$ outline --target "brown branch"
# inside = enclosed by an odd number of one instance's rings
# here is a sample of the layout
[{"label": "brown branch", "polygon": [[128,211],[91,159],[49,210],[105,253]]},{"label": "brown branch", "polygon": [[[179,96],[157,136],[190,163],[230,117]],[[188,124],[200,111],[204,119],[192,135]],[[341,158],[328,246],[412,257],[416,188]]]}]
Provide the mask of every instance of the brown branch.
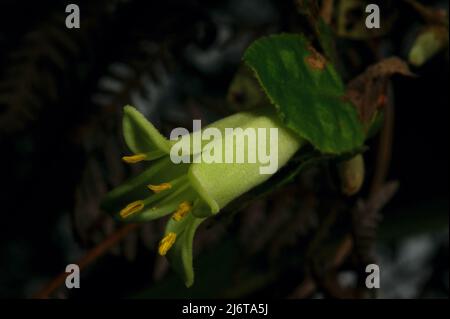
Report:
[{"label": "brown branch", "polygon": [[[136,230],[141,224],[128,224],[117,230],[104,240],[85,254],[76,264],[79,266],[80,270],[84,269],[107,251],[114,246],[123,239],[130,233]],[[33,296],[33,298],[38,299],[48,299],[56,289],[63,285],[68,274],[67,272],[62,272],[46,285],[43,289]]]},{"label": "brown branch", "polygon": [[369,199],[376,195],[378,191],[384,183],[386,179],[388,172],[390,164],[392,149],[392,145],[394,126],[394,111],[392,99],[393,99],[392,93],[392,89],[390,85],[388,85],[388,101],[384,111],[384,118],[383,127],[380,134],[378,145],[378,149],[375,167],[375,172],[372,181],[370,189]]},{"label": "brown branch", "polygon": [[[302,299],[306,298],[310,296],[317,290],[318,286],[315,279],[311,275],[307,275],[303,281],[294,291],[288,298],[291,299]],[[331,264],[332,269],[338,268],[345,260],[349,255],[352,249],[353,245],[353,240],[351,236],[347,235],[340,244],[336,251],[335,255]]]},{"label": "brown branch", "polygon": [[320,15],[326,24],[330,25],[332,20],[333,12],[334,0],[324,0],[322,4],[322,6],[320,10]]},{"label": "brown branch", "polygon": [[342,265],[345,260],[349,255],[353,247],[353,240],[351,236],[347,235],[342,241],[339,246],[336,250],[336,253],[332,263],[332,268],[337,268],[341,265]]}]

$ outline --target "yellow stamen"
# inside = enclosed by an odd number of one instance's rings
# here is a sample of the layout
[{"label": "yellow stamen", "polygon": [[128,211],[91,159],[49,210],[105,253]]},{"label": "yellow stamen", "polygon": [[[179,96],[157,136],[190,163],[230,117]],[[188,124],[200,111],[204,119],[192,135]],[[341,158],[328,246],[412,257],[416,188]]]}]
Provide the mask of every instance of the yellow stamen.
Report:
[{"label": "yellow stamen", "polygon": [[143,209],[144,205],[144,203],[142,200],[138,200],[129,204],[124,208],[120,211],[120,215],[122,218],[126,218],[135,213],[138,212]]},{"label": "yellow stamen", "polygon": [[158,252],[161,256],[165,256],[168,250],[172,247],[175,242],[177,236],[176,233],[172,232],[170,232],[160,241],[159,245]]},{"label": "yellow stamen", "polygon": [[137,163],[145,159],[146,157],[146,155],[144,154],[134,154],[136,155],[127,156],[123,156],[122,159],[125,162],[130,164],[135,163]]},{"label": "yellow stamen", "polygon": [[172,217],[175,221],[179,221],[191,211],[192,207],[192,206],[189,202],[185,201],[179,205],[179,206],[177,210],[173,215]]},{"label": "yellow stamen", "polygon": [[160,192],[171,188],[173,186],[169,183],[162,183],[158,185],[154,185],[150,184],[146,186],[155,193],[159,193]]}]

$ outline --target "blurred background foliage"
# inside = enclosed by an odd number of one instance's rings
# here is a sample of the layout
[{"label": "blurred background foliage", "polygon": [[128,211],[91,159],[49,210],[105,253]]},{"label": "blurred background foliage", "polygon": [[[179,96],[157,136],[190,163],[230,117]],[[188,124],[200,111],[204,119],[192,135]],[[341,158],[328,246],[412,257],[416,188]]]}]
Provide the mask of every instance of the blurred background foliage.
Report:
[{"label": "blurred background foliage", "polygon": [[[243,92],[228,90],[238,75],[243,83],[249,75],[241,68],[242,53],[252,41],[263,35],[284,32],[303,32],[319,44],[321,37],[332,37],[335,47],[325,49],[347,83],[356,78],[369,66],[390,56],[397,56],[408,62],[415,77],[371,77],[365,89],[387,97],[388,124],[384,123],[381,134],[369,140],[364,155],[366,163],[366,180],[361,193],[349,198],[341,194],[335,161],[314,161],[292,182],[265,196],[242,201],[247,205],[232,205],[212,221],[202,225],[195,242],[196,284],[187,290],[155,250],[164,222],[149,223],[129,232],[126,237],[82,271],[81,289],[69,291],[59,287],[51,296],[61,298],[132,297],[143,298],[194,297],[272,297],[276,298],[369,297],[374,295],[364,289],[364,266],[371,261],[381,266],[381,288],[375,296],[392,298],[448,297],[448,58],[448,1],[376,1],[381,7],[382,28],[370,31],[363,27],[366,2],[353,0],[320,1],[222,0],[213,2],[197,0],[176,1],[102,0],[77,2],[81,10],[81,29],[65,29],[66,1],[4,1],[0,4],[0,174],[4,190],[0,194],[1,211],[0,254],[0,297],[32,297],[69,264],[116,232],[121,227],[98,208],[105,193],[139,170],[123,165],[119,158],[126,152],[121,135],[121,111],[124,104],[133,104],[166,134],[177,125],[190,128],[192,117],[209,122],[245,108],[253,100]],[[314,23],[319,15],[325,25]]]}]

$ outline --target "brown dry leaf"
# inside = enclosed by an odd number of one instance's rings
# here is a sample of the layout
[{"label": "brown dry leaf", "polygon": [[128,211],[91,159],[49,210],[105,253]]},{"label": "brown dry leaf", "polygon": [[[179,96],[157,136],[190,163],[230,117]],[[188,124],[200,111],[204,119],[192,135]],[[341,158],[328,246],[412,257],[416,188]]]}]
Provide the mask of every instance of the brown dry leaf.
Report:
[{"label": "brown dry leaf", "polygon": [[386,95],[385,95],[387,84],[389,77],[395,74],[398,74],[406,76],[415,76],[409,69],[407,63],[397,57],[389,57],[365,69],[367,70],[349,82],[347,88],[346,96],[357,108],[361,120],[365,127],[369,125],[376,111],[384,106],[386,102]]}]

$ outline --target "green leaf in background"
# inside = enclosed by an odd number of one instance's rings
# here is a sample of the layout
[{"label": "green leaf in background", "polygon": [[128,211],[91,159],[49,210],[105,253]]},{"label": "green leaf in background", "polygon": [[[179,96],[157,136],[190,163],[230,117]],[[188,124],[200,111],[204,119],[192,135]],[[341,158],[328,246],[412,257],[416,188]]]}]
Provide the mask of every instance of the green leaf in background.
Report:
[{"label": "green leaf in background", "polygon": [[286,125],[299,135],[309,141],[315,148],[324,153],[338,154],[351,151],[362,146],[364,139],[364,133],[355,108],[345,97],[345,88],[339,76],[332,65],[311,46],[304,36],[284,34],[262,38],[254,42],[246,51],[244,57],[245,62],[254,70],[255,74],[266,93],[279,112],[280,116]]},{"label": "green leaf in background", "polygon": [[448,46],[448,28],[443,27],[439,26],[435,26],[427,29],[418,35],[409,53],[408,59],[410,63],[416,66],[420,66],[422,65],[436,54],[447,46]]}]

